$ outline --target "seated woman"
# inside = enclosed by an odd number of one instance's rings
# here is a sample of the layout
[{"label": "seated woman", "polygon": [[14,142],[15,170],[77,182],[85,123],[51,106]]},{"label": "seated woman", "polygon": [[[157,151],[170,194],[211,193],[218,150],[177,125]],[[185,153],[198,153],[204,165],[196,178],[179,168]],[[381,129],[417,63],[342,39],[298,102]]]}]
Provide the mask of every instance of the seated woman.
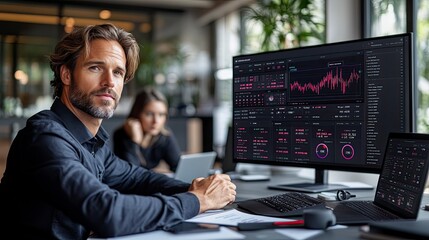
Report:
[{"label": "seated woman", "polygon": [[180,148],[173,133],[166,128],[166,123],[168,115],[168,104],[163,94],[153,89],[145,89],[137,95],[127,119],[123,126],[115,130],[113,135],[114,147],[114,151],[117,156],[136,165],[140,165],[148,169],[153,169],[159,165],[162,159],[168,164],[170,171],[175,171],[181,154]]}]

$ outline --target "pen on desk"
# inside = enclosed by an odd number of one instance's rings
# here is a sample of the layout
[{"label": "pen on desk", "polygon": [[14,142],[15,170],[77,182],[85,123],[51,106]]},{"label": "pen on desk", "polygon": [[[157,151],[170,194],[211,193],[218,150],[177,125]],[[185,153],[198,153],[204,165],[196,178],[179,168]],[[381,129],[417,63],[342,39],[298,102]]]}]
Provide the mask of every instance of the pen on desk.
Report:
[{"label": "pen on desk", "polygon": [[238,227],[239,230],[256,230],[265,229],[276,228],[295,227],[303,227],[304,225],[304,220],[296,220],[292,221],[288,221],[268,222],[264,222],[244,223],[238,223],[237,227]]},{"label": "pen on desk", "polygon": [[273,222],[273,225],[278,226],[304,226],[304,220],[295,220],[293,221],[283,221]]}]

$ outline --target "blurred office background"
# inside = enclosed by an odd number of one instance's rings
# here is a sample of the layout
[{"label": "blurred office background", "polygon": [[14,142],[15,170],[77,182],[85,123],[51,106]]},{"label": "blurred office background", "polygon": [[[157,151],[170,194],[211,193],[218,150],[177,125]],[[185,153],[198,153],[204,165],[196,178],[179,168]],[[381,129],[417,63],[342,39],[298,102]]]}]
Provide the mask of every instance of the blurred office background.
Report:
[{"label": "blurred office background", "polygon": [[[215,150],[222,156],[232,110],[232,56],[257,52],[401,33],[415,32],[415,55],[415,91],[415,124],[417,132],[429,132],[429,27],[429,0],[214,0],[89,0],[25,1],[0,1],[0,173],[3,173],[10,142],[16,133],[25,123],[26,118],[43,109],[49,108],[52,102],[52,92],[49,82],[53,77],[47,59],[59,38],[77,26],[110,22],[132,33],[141,45],[141,63],[134,80],[126,85],[121,102],[113,118],[105,121],[103,125],[111,131],[122,123],[137,92],[147,86],[155,86],[168,97],[170,108],[169,125],[178,136],[183,152],[194,152]],[[275,20],[266,16],[276,16]]]}]

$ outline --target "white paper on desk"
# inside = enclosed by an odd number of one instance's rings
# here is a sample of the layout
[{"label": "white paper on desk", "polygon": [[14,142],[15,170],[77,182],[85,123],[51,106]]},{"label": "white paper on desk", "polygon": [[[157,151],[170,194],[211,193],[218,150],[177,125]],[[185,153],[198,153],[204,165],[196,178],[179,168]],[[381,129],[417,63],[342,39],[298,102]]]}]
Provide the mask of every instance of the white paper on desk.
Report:
[{"label": "white paper on desk", "polygon": [[229,226],[236,226],[240,223],[261,222],[287,221],[294,221],[291,219],[282,218],[268,217],[264,216],[245,213],[239,211],[235,209],[230,210],[225,211],[208,214],[197,215],[196,217],[186,220],[188,222],[205,223],[209,223],[222,225]]},{"label": "white paper on desk", "polygon": [[[112,238],[108,239],[121,240],[152,240],[163,239],[186,240],[199,240],[203,239],[208,240],[219,239],[217,240],[226,239],[243,239],[246,237],[241,234],[226,227],[220,227],[220,231],[214,232],[201,233],[179,234],[175,234],[167,232],[160,230],[147,233],[137,234],[127,236]],[[97,240],[100,238],[94,238],[91,240]]]},{"label": "white paper on desk", "polygon": [[[318,230],[299,228],[285,228],[283,229],[275,229],[275,231],[292,239],[297,240],[302,240],[307,239],[323,232],[324,230]],[[335,225],[337,226],[330,227],[326,230],[325,231],[330,231],[328,230],[335,229],[346,228],[346,226],[342,225]]]}]

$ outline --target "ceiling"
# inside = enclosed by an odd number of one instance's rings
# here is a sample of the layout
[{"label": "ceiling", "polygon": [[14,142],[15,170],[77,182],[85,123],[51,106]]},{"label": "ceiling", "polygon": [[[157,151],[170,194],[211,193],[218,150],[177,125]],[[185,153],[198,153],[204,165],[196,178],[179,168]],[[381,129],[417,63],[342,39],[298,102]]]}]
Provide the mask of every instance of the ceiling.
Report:
[{"label": "ceiling", "polygon": [[[242,7],[252,4],[255,0],[0,0],[0,22],[2,26],[0,33],[6,35],[31,35],[39,36],[41,32],[54,34],[56,33],[48,29],[58,24],[60,20],[63,25],[67,25],[67,18],[58,18],[59,14],[66,16],[73,16],[76,25],[84,25],[97,23],[104,20],[98,18],[101,9],[116,9],[115,16],[110,21],[129,31],[135,27],[144,28],[150,17],[149,13],[167,13],[162,16],[166,16],[170,13],[181,13],[190,12],[195,16],[196,26],[205,26],[213,22]],[[60,8],[60,6],[68,6],[65,8]],[[142,32],[149,32],[145,30],[139,30]],[[139,22],[139,26],[134,24]],[[28,24],[32,24],[30,28]]]},{"label": "ceiling", "polygon": [[227,7],[234,11],[233,7],[247,5],[252,2],[254,2],[257,0],[13,0],[5,0],[11,2],[24,2],[31,3],[31,2],[56,4],[60,3],[73,5],[77,5],[108,6],[114,6],[120,8],[135,8],[139,9],[150,8],[159,10],[172,11],[182,11],[195,10],[203,12],[210,11],[220,7],[224,8]]},{"label": "ceiling", "polygon": [[112,8],[127,10],[127,9],[140,10],[146,12],[184,12],[191,11],[197,14],[198,18],[197,20],[199,25],[205,25],[223,16],[244,6],[248,6],[257,0],[13,0],[0,0],[0,2],[8,2],[23,3],[33,5],[31,2],[42,4],[52,4],[56,5],[60,4],[69,5],[75,5],[99,7]]},{"label": "ceiling", "polygon": [[119,7],[146,8],[151,8],[160,11],[196,11],[200,15],[198,23],[204,25],[241,7],[249,5],[257,0],[123,0],[119,1],[115,0],[75,0],[73,1],[62,1],[64,2],[76,4],[84,4],[101,5],[105,4]]},{"label": "ceiling", "polygon": [[[121,0],[120,3],[122,5],[132,6],[145,7],[159,8],[172,9],[182,10],[193,9],[209,9],[213,7],[219,3],[225,2],[225,0]],[[76,2],[86,2],[99,3],[118,4],[118,0],[77,0]]]}]

